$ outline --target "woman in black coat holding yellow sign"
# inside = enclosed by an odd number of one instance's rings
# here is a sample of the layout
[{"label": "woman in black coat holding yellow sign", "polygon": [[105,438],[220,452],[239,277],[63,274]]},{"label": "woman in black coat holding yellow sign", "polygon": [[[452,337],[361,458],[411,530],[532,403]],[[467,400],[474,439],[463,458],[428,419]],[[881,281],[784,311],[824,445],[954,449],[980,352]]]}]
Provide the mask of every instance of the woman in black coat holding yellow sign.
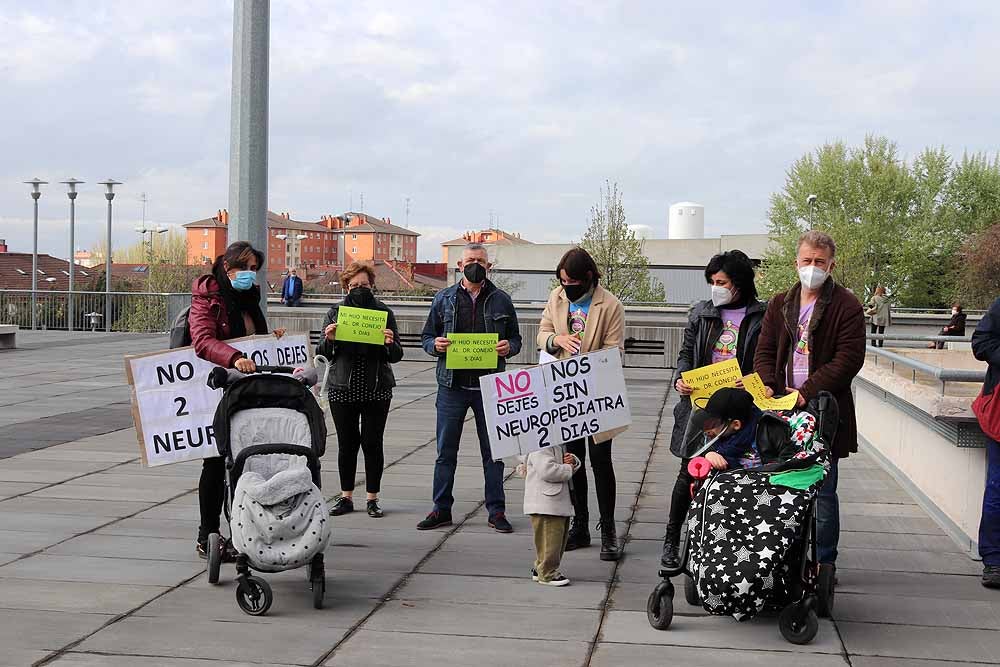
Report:
[{"label": "woman in black coat holding yellow sign", "polygon": [[690,397],[692,390],[681,378],[681,373],[710,364],[736,359],[744,376],[753,372],[754,354],[767,304],[758,300],[753,266],[746,254],[737,249],[713,256],[705,270],[706,282],[711,286],[712,298],[695,303],[690,312],[677,362],[673,385],[680,397],[674,409],[674,422],[670,451],[682,460],[672,495],[662,557],[663,568],[677,567],[680,531],[690,504],[690,485],[692,481],[687,471],[692,441],[702,433],[688,433],[692,407]]},{"label": "woman in black coat holding yellow sign", "polygon": [[[328,359],[331,365],[328,382],[330,410],[338,436],[338,465],[342,492],[329,513],[333,516],[340,516],[354,511],[353,497],[359,449],[364,452],[368,516],[380,519],[384,514],[377,501],[384,466],[383,437],[395,381],[390,364],[400,361],[403,355],[395,319],[391,310],[373,295],[375,276],[372,267],[353,261],[341,274],[341,285],[348,293],[342,303],[330,309],[323,324],[324,336],[315,353]],[[387,321],[383,332],[384,345],[336,340],[338,313],[342,306],[387,312]]]}]

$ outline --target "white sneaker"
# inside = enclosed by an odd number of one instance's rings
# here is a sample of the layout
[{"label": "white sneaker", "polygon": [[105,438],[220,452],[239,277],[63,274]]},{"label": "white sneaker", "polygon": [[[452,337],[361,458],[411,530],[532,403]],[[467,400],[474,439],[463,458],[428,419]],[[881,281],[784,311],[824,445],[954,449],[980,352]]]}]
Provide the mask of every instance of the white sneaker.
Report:
[{"label": "white sneaker", "polygon": [[531,571],[531,575],[532,581],[537,582],[539,581],[538,574],[536,569],[532,568]]},{"label": "white sneaker", "polygon": [[570,585],[570,580],[562,575],[560,574],[547,581],[538,580],[538,583],[549,586],[554,586],[558,587]]}]

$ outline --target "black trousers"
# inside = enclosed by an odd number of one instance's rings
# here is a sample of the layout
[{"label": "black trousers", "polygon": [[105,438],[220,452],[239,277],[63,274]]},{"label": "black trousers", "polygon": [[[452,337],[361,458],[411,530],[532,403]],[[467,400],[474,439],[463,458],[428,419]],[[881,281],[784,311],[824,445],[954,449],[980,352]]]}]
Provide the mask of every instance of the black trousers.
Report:
[{"label": "black trousers", "polygon": [[[884,334],[886,327],[877,325],[873,323],[871,325],[871,334]],[[873,340],[873,347],[884,347],[884,340]]]},{"label": "black trousers", "polygon": [[368,493],[375,494],[379,492],[384,466],[383,438],[391,400],[343,403],[331,401],[330,408],[338,438],[338,465],[342,491],[353,491],[355,487],[358,454],[359,450],[364,452],[365,476],[366,489]]},{"label": "black trousers", "polygon": [[221,456],[204,459],[198,488],[199,498],[200,524],[198,534],[198,541],[205,541],[209,533],[218,533],[220,529],[220,517],[223,507],[225,492],[225,461]]},{"label": "black trousers", "polygon": [[681,464],[671,496],[671,503],[668,515],[665,540],[675,545],[679,544],[680,531],[691,503],[690,486],[694,481],[687,469],[690,459],[686,458],[681,460]]},{"label": "black trousers", "polygon": [[[587,447],[588,443],[601,521],[613,526],[616,495],[616,480],[611,457],[612,440],[602,443],[595,443],[591,437],[568,442],[565,446],[568,452],[578,457],[582,464],[586,463]],[[579,521],[585,524],[589,521],[588,496],[588,480],[585,465],[581,465],[579,469],[572,477],[573,491],[572,495],[575,517]]]}]

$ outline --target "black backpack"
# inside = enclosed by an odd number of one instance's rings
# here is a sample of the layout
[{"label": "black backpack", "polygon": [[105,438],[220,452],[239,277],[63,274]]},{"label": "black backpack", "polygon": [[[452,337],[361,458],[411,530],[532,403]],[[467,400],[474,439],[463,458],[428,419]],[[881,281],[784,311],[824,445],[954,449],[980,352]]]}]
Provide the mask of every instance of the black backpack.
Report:
[{"label": "black backpack", "polygon": [[183,309],[175,318],[169,331],[169,348],[171,349],[190,346],[192,342],[189,321],[190,306]]}]

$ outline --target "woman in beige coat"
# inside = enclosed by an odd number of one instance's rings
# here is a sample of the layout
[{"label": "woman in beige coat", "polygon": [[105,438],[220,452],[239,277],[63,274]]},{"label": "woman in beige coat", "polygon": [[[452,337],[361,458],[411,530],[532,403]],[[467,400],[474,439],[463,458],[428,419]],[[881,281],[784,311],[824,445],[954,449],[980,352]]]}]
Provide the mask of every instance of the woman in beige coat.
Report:
[{"label": "woman in beige coat", "polygon": [[[559,358],[615,347],[624,350],[624,308],[619,299],[599,285],[600,273],[592,257],[583,248],[573,247],[563,256],[555,270],[561,285],[552,291],[542,316],[537,344],[547,352]],[[603,433],[566,443],[567,450],[585,463],[588,443],[599,509],[602,544],[600,556],[601,560],[618,560],[621,554],[617,540],[614,519],[616,483],[611,457],[612,438],[615,433]],[[572,479],[575,514],[566,549],[571,550],[590,545],[587,474],[582,465]]]}]

